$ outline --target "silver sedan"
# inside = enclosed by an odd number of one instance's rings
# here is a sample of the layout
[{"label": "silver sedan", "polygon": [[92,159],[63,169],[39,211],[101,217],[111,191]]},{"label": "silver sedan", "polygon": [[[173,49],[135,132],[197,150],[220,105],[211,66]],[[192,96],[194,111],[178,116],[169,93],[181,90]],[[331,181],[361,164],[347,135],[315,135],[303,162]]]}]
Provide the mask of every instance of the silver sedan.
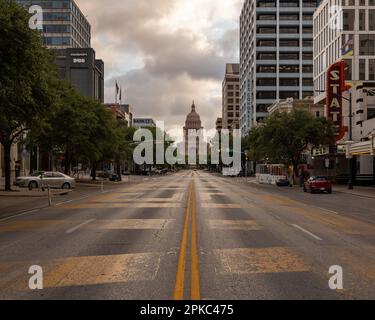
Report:
[{"label": "silver sedan", "polygon": [[59,172],[37,172],[29,176],[21,177],[16,178],[15,185],[21,187],[26,187],[30,189],[30,190],[34,189],[43,188],[41,187],[48,188],[46,187],[61,189],[70,189],[75,188],[76,183],[74,178]]}]

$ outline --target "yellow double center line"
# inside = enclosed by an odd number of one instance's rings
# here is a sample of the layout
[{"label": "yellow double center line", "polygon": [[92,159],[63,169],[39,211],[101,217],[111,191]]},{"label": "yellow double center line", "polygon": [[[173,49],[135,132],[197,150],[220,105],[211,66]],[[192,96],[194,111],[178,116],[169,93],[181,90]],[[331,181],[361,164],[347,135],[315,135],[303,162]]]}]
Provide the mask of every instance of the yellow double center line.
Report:
[{"label": "yellow double center line", "polygon": [[184,300],[185,277],[187,261],[187,251],[189,227],[191,221],[191,229],[190,227],[191,234],[190,238],[191,242],[190,247],[190,296],[191,300],[200,300],[201,296],[200,291],[199,257],[198,252],[197,229],[196,204],[196,200],[194,182],[192,181],[189,186],[188,201],[185,216],[185,220],[178,264],[174,294],[174,300]]}]

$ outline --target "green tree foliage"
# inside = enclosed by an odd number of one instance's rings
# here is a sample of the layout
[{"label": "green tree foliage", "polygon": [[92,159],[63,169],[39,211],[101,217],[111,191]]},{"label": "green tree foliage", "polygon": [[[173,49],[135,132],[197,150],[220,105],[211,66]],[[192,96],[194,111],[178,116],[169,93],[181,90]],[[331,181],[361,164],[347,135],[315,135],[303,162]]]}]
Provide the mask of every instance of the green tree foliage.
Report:
[{"label": "green tree foliage", "polygon": [[118,125],[113,118],[111,113],[105,109],[101,103],[85,97],[76,92],[70,85],[63,81],[59,81],[56,91],[56,99],[50,111],[43,119],[43,123],[40,130],[32,132],[31,136],[34,143],[38,145],[42,151],[47,152],[53,151],[56,154],[64,154],[64,162],[65,172],[69,173],[72,164],[77,162],[90,163],[95,169],[98,161],[111,160],[120,156],[122,137],[119,131]]},{"label": "green tree foliage", "polygon": [[311,147],[333,143],[333,128],[330,122],[324,118],[314,118],[309,112],[302,110],[295,110],[290,113],[275,113],[265,120],[262,125],[251,130],[244,142],[244,148],[250,151],[250,156],[252,160],[261,161],[267,160],[273,163],[279,163],[287,165],[293,165],[295,175],[299,164],[301,163],[303,153]]},{"label": "green tree foliage", "polygon": [[10,157],[11,147],[25,132],[39,123],[39,119],[49,110],[53,97],[50,88],[54,81],[56,72],[52,56],[48,50],[43,47],[39,33],[29,28],[29,21],[30,17],[27,11],[13,1],[0,0],[0,106],[0,142],[4,148],[5,174],[5,188],[8,192],[11,188],[11,161]]}]

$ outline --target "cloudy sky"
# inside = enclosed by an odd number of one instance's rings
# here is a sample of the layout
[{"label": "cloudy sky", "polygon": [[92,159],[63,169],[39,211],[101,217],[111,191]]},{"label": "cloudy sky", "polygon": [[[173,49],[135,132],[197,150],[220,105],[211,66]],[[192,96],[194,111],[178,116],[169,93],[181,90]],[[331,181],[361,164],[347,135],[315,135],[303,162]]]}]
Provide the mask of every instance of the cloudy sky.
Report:
[{"label": "cloudy sky", "polygon": [[114,102],[114,84],[116,79],[125,92],[126,102],[133,106],[136,117],[151,117],[155,120],[164,120],[168,132],[177,139],[181,139],[183,126],[186,115],[190,110],[191,103],[194,99],[206,130],[213,129],[217,117],[221,115],[221,84],[224,74],[226,62],[238,62],[238,20],[243,0],[75,0],[92,24],[92,46],[96,50],[97,56],[105,61],[106,75],[106,102]]}]

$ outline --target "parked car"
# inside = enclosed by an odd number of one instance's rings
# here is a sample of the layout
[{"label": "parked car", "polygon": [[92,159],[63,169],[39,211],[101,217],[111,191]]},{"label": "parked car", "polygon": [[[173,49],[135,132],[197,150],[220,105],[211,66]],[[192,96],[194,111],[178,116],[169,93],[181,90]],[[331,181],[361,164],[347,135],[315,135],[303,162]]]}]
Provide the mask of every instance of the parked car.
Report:
[{"label": "parked car", "polygon": [[20,177],[16,178],[15,185],[21,187],[26,187],[30,189],[30,190],[50,186],[51,188],[62,189],[70,189],[75,188],[76,183],[74,178],[59,172],[36,172],[28,176]]},{"label": "parked car", "polygon": [[313,176],[308,179],[304,184],[304,192],[308,192],[312,193],[317,192],[328,192],[330,195],[332,192],[332,184],[330,180],[326,177],[322,176]]},{"label": "parked car", "polygon": [[277,186],[282,187],[286,187],[290,186],[290,183],[288,179],[279,179],[276,183]]}]

